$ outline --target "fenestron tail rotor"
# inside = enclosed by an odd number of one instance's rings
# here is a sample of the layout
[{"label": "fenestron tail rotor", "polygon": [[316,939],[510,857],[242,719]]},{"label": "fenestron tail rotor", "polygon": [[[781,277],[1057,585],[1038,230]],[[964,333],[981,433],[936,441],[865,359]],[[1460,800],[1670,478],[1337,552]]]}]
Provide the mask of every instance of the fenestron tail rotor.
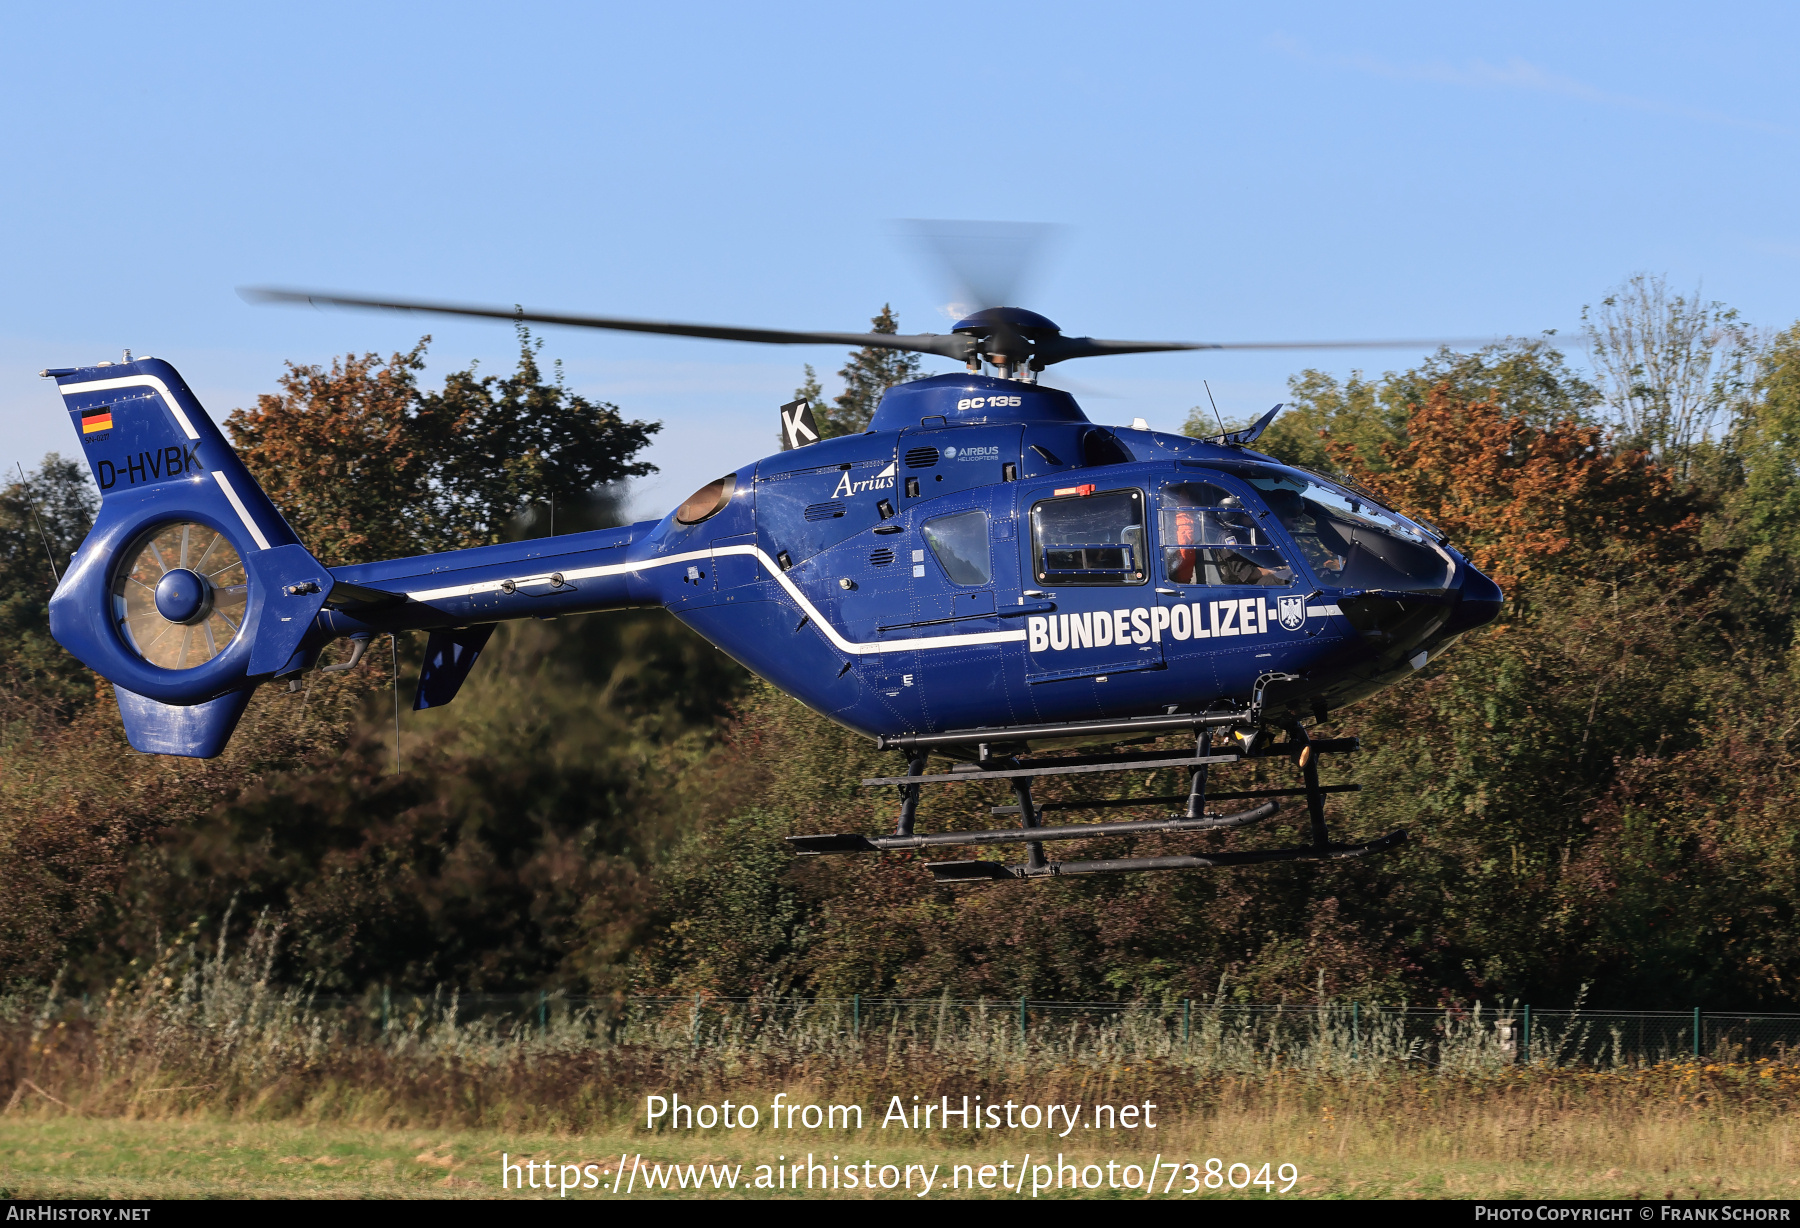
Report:
[{"label": "fenestron tail rotor", "polygon": [[192,669],[213,659],[237,637],[243,624],[248,590],[247,578],[240,556],[229,540],[213,529],[191,520],[164,524],[144,534],[126,551],[113,583],[114,616],[126,640],[147,663],[168,669]]}]

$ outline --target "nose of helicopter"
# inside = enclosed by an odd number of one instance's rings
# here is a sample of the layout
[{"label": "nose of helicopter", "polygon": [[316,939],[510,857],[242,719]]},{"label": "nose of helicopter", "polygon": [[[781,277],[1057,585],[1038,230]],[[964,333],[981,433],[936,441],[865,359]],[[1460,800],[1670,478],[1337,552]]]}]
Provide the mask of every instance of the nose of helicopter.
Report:
[{"label": "nose of helicopter", "polygon": [[1451,638],[1492,622],[1498,617],[1504,600],[1504,594],[1497,584],[1466,561],[1461,559],[1456,584],[1456,605],[1450,618],[1439,633],[1440,638]]}]

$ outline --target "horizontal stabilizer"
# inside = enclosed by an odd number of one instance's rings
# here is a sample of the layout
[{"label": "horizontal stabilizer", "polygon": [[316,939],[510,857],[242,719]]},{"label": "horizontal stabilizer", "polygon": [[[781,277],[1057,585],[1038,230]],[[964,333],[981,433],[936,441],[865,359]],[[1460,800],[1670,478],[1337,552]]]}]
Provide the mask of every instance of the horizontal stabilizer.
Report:
[{"label": "horizontal stabilizer", "polygon": [[406,595],[335,580],[332,585],[324,603],[332,608],[366,608],[402,604],[407,601]]}]

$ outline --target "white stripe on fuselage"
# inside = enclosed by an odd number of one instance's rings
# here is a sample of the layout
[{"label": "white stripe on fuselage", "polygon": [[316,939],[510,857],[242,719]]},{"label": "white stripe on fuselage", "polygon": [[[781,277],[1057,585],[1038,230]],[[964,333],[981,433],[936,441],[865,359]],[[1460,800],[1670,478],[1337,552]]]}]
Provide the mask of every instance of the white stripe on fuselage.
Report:
[{"label": "white stripe on fuselage", "polygon": [[59,391],[65,396],[82,392],[90,392],[129,387],[149,387],[157,391],[178,422],[188,439],[197,440],[200,436],[164,382],[156,377],[148,375],[136,375],[61,385]]},{"label": "white stripe on fuselage", "polygon": [[[713,550],[692,551],[641,562],[615,564],[561,571],[564,582],[624,574],[725,556],[738,555],[755,557],[840,651],[854,656],[924,648],[943,648],[1022,641],[1028,637],[1025,629],[938,636],[916,636],[880,642],[858,643],[847,640],[825,618],[775,562],[753,544],[740,544]],[[489,581],[406,593],[410,601],[427,602],[502,591],[502,581]],[[511,579],[516,589],[537,586],[553,587],[552,573]],[[1331,616],[1342,613],[1335,604],[1306,607],[1309,617]]]},{"label": "white stripe on fuselage", "polygon": [[[863,644],[850,641],[834,628],[791,580],[769,557],[753,544],[741,544],[710,550],[688,552],[645,561],[566,570],[560,573],[565,582],[616,575],[731,555],[754,556],[840,651],[854,656],[921,648],[946,648],[1026,640],[1024,629],[939,636],[921,636]],[[501,580],[405,593],[410,600],[424,602],[501,591]],[[511,580],[515,587],[552,584],[550,573]]]},{"label": "white stripe on fuselage", "polygon": [[213,476],[249,533],[260,549],[270,549],[270,544],[263,533],[253,520],[237,493],[230,484],[225,474],[219,471],[211,471]]}]

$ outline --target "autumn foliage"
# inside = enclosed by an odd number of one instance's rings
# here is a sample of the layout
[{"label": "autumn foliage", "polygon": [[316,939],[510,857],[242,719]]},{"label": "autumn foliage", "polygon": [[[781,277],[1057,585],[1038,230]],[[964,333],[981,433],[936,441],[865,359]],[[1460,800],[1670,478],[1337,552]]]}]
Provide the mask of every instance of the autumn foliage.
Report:
[{"label": "autumn foliage", "polygon": [[1467,399],[1447,382],[1440,382],[1411,410],[1403,438],[1380,445],[1384,464],[1378,471],[1351,445],[1330,445],[1331,454],[1351,476],[1389,502],[1433,524],[1509,594],[1552,577],[1597,577],[1620,565],[1662,567],[1693,555],[1707,502],[1698,492],[1678,487],[1673,475],[1641,450],[1618,447],[1601,426],[1565,419],[1540,427],[1487,401]]},{"label": "autumn foliage", "polygon": [[304,542],[329,566],[488,544],[504,538],[511,517],[542,502],[573,511],[604,485],[652,472],[655,467],[635,459],[659,425],[624,419],[616,406],[583,398],[564,387],[559,373],[547,380],[538,361],[539,344],[521,327],[519,366],[510,376],[483,375],[473,368],[449,374],[440,392],[419,386],[429,336],[407,353],[347,355],[324,367],[289,364],[278,394],[262,394],[253,410],[235,410],[225,422],[240,453]]},{"label": "autumn foliage", "polygon": [[[1764,396],[1735,434],[1690,459],[1685,479],[1593,421],[1594,398],[1541,342],[1338,388],[1316,371],[1295,382],[1306,430],[1263,441],[1273,454],[1346,471],[1399,509],[1435,524],[1509,591],[1504,633],[1478,629],[1403,683],[1331,716],[1329,735],[1359,735],[1362,750],[1326,761],[1327,782],[1363,786],[1331,799],[1331,833],[1350,840],[1404,827],[1408,842],[1384,857],[1202,873],[936,887],[911,855],[795,859],[785,835],[892,827],[896,798],[855,782],[900,770],[891,756],[745,675],[663,613],[637,612],[503,627],[454,706],[404,716],[404,763],[392,771],[393,696],[385,672],[341,675],[293,697],[265,687],[225,758],[205,765],[129,755],[109,704],[44,720],[15,705],[0,754],[0,976],[97,983],[231,901],[290,921],[277,976],[349,993],[363,988],[618,991],[1107,999],[1504,1001],[1659,1009],[1800,1009],[1800,706],[1791,595],[1800,572],[1793,457],[1800,454],[1800,346],[1774,347]],[[335,561],[487,540],[517,512],[520,489],[563,490],[586,474],[628,474],[647,427],[573,401],[527,352],[510,378],[461,373],[436,393],[419,387],[419,353],[290,370],[281,390],[233,422],[252,467],[308,541]],[[1292,807],[1253,829],[1088,844],[1095,857],[1276,846],[1294,837]],[[921,827],[992,827],[997,788],[928,794]],[[1172,793],[1182,783],[1173,774],[1045,781],[1041,799]],[[30,522],[0,505],[0,564],[41,589]],[[1284,760],[1220,768],[1217,788],[1291,787]],[[20,636],[12,676],[29,678],[37,641]],[[584,420],[611,449],[570,450]],[[38,605],[21,597],[0,610],[22,628]]]}]

